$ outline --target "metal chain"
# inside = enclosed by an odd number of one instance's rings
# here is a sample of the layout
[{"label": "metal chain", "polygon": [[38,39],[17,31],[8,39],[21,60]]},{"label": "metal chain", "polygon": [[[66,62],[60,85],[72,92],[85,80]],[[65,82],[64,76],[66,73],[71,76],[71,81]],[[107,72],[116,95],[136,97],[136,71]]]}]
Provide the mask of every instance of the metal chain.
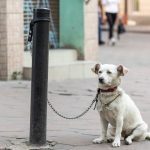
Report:
[{"label": "metal chain", "polygon": [[[97,94],[94,100],[93,100],[88,108],[80,114],[76,116],[72,117],[68,117],[61,114],[56,110],[48,99],[47,100],[48,104],[55,113],[59,116],[65,119],[71,120],[80,118],[81,117],[87,113],[91,108],[93,106],[94,102],[96,107],[97,102]],[[95,109],[95,107],[93,108]],[[95,103],[95,102],[96,102],[96,103]]]}]

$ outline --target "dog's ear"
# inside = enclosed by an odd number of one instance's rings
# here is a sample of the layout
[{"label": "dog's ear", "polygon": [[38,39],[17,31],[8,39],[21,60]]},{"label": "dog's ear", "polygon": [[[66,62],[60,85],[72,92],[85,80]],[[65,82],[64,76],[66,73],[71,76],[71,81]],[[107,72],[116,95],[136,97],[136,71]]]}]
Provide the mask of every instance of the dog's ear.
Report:
[{"label": "dog's ear", "polygon": [[117,68],[118,73],[120,76],[124,76],[128,71],[128,69],[122,65],[119,65]]},{"label": "dog's ear", "polygon": [[98,74],[98,72],[100,68],[100,64],[94,64],[96,65],[92,68],[91,69],[94,73]]}]

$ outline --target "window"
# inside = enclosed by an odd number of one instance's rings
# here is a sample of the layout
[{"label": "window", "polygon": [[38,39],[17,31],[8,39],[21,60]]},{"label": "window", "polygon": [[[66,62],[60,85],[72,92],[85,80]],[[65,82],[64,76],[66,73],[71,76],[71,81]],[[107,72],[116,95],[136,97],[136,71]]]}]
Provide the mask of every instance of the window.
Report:
[{"label": "window", "polygon": [[[49,2],[54,0],[24,0],[24,36],[25,50],[29,50],[31,49],[29,45],[27,45],[27,42],[29,30],[29,26],[31,21],[33,17],[33,9],[36,8],[42,7],[49,8],[50,8],[50,4]],[[56,31],[52,15],[52,13],[50,13],[50,24],[49,39],[50,44],[51,42],[51,47],[56,48],[58,48],[58,32]]]}]

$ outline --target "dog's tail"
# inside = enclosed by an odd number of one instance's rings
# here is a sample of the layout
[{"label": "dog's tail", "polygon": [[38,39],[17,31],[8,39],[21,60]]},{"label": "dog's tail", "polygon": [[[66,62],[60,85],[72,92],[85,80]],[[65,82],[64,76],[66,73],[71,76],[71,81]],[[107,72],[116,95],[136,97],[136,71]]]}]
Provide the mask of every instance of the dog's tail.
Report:
[{"label": "dog's tail", "polygon": [[150,132],[147,132],[146,135],[146,139],[150,140]]}]

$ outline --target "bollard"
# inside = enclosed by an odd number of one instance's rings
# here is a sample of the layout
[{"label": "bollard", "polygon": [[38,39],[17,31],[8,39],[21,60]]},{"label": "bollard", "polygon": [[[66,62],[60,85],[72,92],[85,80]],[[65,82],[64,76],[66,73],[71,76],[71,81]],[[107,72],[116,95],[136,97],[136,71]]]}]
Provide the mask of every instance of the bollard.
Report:
[{"label": "bollard", "polygon": [[31,92],[31,104],[30,125],[30,136],[29,141],[31,145],[37,145],[41,146],[46,144],[46,133],[47,113],[47,94],[48,74],[48,62],[49,52],[48,48],[49,20],[49,9],[45,8],[40,8],[42,9],[35,9],[34,12],[34,17],[32,21],[33,25],[34,23],[33,30],[33,41],[32,62],[32,71]]}]

